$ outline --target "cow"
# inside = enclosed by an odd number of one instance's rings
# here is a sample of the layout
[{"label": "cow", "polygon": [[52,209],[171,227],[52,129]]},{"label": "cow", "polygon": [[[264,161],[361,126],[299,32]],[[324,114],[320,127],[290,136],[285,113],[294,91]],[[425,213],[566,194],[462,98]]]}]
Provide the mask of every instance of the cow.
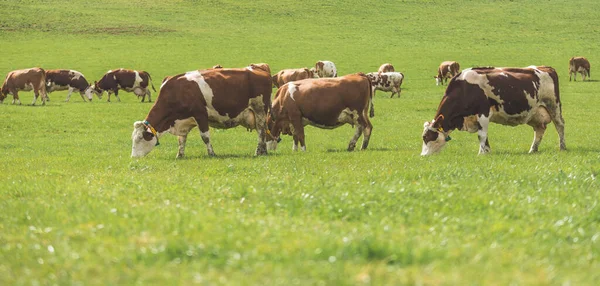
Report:
[{"label": "cow", "polygon": [[21,106],[21,102],[18,95],[18,91],[34,91],[34,98],[32,104],[34,106],[40,94],[42,98],[42,104],[45,105],[47,99],[48,99],[45,82],[46,82],[46,78],[44,69],[36,67],[32,68],[12,71],[8,73],[2,86],[0,92],[0,105],[9,94],[13,95],[12,105],[16,102]]},{"label": "cow", "polygon": [[337,77],[337,71],[336,67],[334,63],[330,61],[317,61],[314,68],[314,72],[319,78],[330,77]]},{"label": "cow", "polygon": [[285,69],[280,71],[272,77],[272,81],[274,86],[278,88],[284,84],[288,82],[293,81],[309,78],[314,78],[314,72],[306,68],[302,68],[298,69]]},{"label": "cow", "polygon": [[70,98],[73,91],[78,91],[85,102],[87,96],[88,101],[92,101],[92,94],[93,96],[92,88],[88,82],[85,78],[82,73],[74,70],[56,69],[54,70],[46,70],[46,91],[49,93],[56,91],[68,90],[68,94],[65,101],[68,102]]},{"label": "cow", "polygon": [[440,64],[437,74],[434,78],[436,80],[436,84],[437,86],[442,85],[446,82],[447,84],[447,80],[450,79],[456,75],[460,72],[460,66],[458,62],[452,61],[445,61]]},{"label": "cow", "polygon": [[380,66],[378,70],[379,73],[391,72],[395,72],[394,66],[393,65],[389,63],[385,63]]},{"label": "cow", "polygon": [[564,138],[564,120],[562,116],[562,106],[560,101],[558,79],[557,73],[553,68],[545,66],[531,66],[526,68],[474,68],[464,70],[451,80],[440,103],[433,121],[424,123],[424,129],[422,135],[423,142],[421,155],[430,155],[441,151],[446,142],[450,140],[449,134],[456,129],[473,133],[477,132],[480,144],[479,154],[485,154],[491,151],[488,139],[488,126],[489,122],[513,126],[528,124],[534,128],[534,138],[529,153],[537,152],[548,123],[553,122],[559,135],[559,150],[566,150]]},{"label": "cow", "polygon": [[[152,81],[150,74],[144,71],[131,70],[120,68],[120,69],[107,71],[100,81],[95,81],[92,87],[93,92],[100,98],[101,98],[103,92],[107,90],[108,97],[107,101],[110,102],[110,97],[113,92],[116,98],[120,101],[118,94],[119,89],[128,92],[132,92],[143,99],[140,101],[144,103],[146,95],[148,96],[149,102],[152,102],[150,90],[148,88],[148,84]],[[153,85],[152,83],[152,89],[156,91]]]},{"label": "cow", "polygon": [[367,113],[372,100],[372,91],[370,81],[366,75],[361,73],[334,78],[306,79],[287,83],[279,88],[272,104],[272,108],[266,123],[269,127],[268,148],[272,150],[276,149],[280,134],[292,134],[294,139],[293,150],[297,151],[299,142],[302,151],[306,151],[304,126],[309,125],[326,129],[332,129],[347,124],[356,126],[356,131],[348,146],[347,151],[353,151],[360,136],[364,133],[361,150],[367,149],[373,126],[369,120]]},{"label": "cow", "polygon": [[179,144],[177,158],[183,158],[184,154],[187,136],[191,129],[198,126],[202,140],[206,144],[208,156],[215,156],[210,139],[209,126],[214,128],[227,129],[241,125],[249,129],[256,129],[258,134],[258,145],[254,155],[267,155],[265,138],[266,130],[266,115],[270,106],[271,98],[271,78],[269,66],[267,64],[249,66],[245,68],[212,69],[191,71],[183,74],[175,75],[162,84],[158,98],[143,122],[137,120],[133,125],[134,129],[132,135],[132,157],[141,157],[147,155],[158,143],[158,139],[167,132],[177,136]]},{"label": "cow", "polygon": [[590,74],[590,64],[588,60],[584,57],[572,57],[569,61],[569,72],[570,80],[569,78],[570,82],[572,74],[574,79],[576,82],[576,77],[577,73],[581,73],[582,79],[582,81],[585,81],[586,77],[591,77]]},{"label": "cow", "polygon": [[373,94],[375,94],[375,90],[380,90],[386,92],[392,92],[390,99],[396,94],[398,94],[398,98],[400,97],[401,87],[404,77],[404,75],[400,72],[383,72],[385,73],[377,72],[367,73],[367,77],[371,80],[373,90]]}]

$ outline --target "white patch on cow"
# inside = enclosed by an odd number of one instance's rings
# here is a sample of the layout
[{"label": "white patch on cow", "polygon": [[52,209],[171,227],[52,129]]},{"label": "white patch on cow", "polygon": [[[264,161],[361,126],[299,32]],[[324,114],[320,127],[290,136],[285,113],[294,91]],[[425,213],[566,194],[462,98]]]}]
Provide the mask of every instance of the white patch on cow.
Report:
[{"label": "white patch on cow", "polygon": [[246,68],[251,71],[253,71],[253,67],[251,66],[247,66]]},{"label": "white patch on cow", "polygon": [[421,156],[426,156],[434,154],[439,153],[446,144],[446,139],[445,141],[446,136],[444,133],[439,131],[431,127],[435,124],[435,119],[431,122],[425,122],[423,126],[424,129],[422,134],[423,136],[428,132],[437,132],[438,135],[435,141],[430,141],[426,143],[423,140]]},{"label": "white patch on cow", "polygon": [[316,70],[319,77],[336,77],[337,75],[337,71],[336,67],[334,63],[330,61],[317,61],[323,63],[323,65],[322,69],[318,69]]},{"label": "white patch on cow", "polygon": [[205,131],[207,132],[202,132],[200,133],[201,137],[205,143],[207,148],[207,151],[209,155],[213,155],[215,154],[211,143],[210,140],[210,131]]},{"label": "white patch on cow", "polygon": [[83,75],[83,74],[75,70],[70,70],[70,72],[72,75],[72,79],[75,79],[76,80],[84,76]]},{"label": "white patch on cow", "polygon": [[186,119],[179,119],[174,121],[174,125],[170,127],[167,131],[172,134],[176,136],[183,136],[188,134],[190,130],[198,125],[196,121],[193,117],[190,117]]},{"label": "white patch on cow", "polygon": [[436,86],[439,86],[441,84],[442,78],[440,77],[435,77],[436,82]]},{"label": "white patch on cow", "polygon": [[109,70],[105,73],[110,73],[114,70]]},{"label": "white patch on cow", "polygon": [[[132,133],[132,150],[131,157],[142,157],[146,155],[151,151],[152,151],[156,144],[157,139],[154,135],[150,141],[146,141],[143,136],[143,132],[145,131],[146,127],[142,121],[136,121],[134,124],[134,129]],[[159,136],[162,134],[158,134]]]},{"label": "white patch on cow", "polygon": [[354,126],[358,124],[358,111],[354,110],[350,110],[349,108],[345,108],[338,116],[337,122],[342,123],[346,123]]},{"label": "white patch on cow", "polygon": [[505,77],[509,77],[508,76],[505,72],[502,72],[499,74]]},{"label": "white patch on cow", "polygon": [[268,151],[272,151],[276,150],[277,146],[277,140],[270,140],[272,141],[267,141],[267,149]]},{"label": "white patch on cow", "polygon": [[480,145],[479,154],[485,154],[490,152],[491,151],[490,147],[485,144],[487,141],[488,128],[490,120],[490,117],[486,117],[485,115],[479,115],[477,119],[478,122],[481,127],[477,132],[480,141]]},{"label": "white patch on cow", "polygon": [[300,149],[301,151],[305,152],[306,150],[306,146],[301,146]]},{"label": "white patch on cow", "polygon": [[296,85],[292,83],[288,83],[288,93],[289,93],[291,98],[295,101],[294,96],[294,94],[298,89]]}]

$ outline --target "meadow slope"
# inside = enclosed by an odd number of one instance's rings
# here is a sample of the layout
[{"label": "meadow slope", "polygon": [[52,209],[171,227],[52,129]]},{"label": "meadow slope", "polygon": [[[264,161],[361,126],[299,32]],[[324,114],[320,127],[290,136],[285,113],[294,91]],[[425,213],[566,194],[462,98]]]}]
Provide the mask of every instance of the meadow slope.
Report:
[{"label": "meadow slope", "polygon": [[[132,123],[144,119],[151,106],[124,92],[120,102],[83,102],[76,94],[65,104],[66,92],[51,93],[47,106],[10,106],[11,96],[0,107],[0,285],[57,285],[204,284],[250,285],[551,284],[593,285],[600,280],[600,210],[599,202],[600,142],[595,116],[600,107],[596,67],[600,66],[600,2],[594,0],[574,1],[333,1],[143,1],[139,0],[85,1],[0,1],[0,74],[33,66],[76,69],[93,82],[108,70],[121,67],[150,71],[157,87],[164,76],[220,64],[226,67],[240,67],[259,62],[269,63],[273,72],[285,68],[311,66],[318,60],[335,61],[340,74],[375,71],[381,63],[392,62],[406,77],[399,100],[379,91],[375,99],[374,129],[368,151],[345,152],[353,131],[348,125],[334,130],[306,129],[307,153],[292,153],[290,138],[285,138],[278,150],[264,157],[253,157],[257,135],[242,128],[211,131],[216,158],[209,158],[197,130],[188,139],[185,159],[176,160],[177,138],[167,134],[147,158],[130,159]],[[444,90],[432,79],[440,61],[457,60],[462,67],[550,65],[559,73],[568,152],[559,152],[555,127],[549,126],[538,154],[527,155],[534,134],[530,127],[490,126],[491,155],[479,156],[476,135],[457,131],[442,154],[426,158],[420,157],[422,122],[432,119]],[[581,55],[591,60],[592,82],[568,81],[568,58]],[[33,99],[31,91],[19,94],[24,105]]]}]

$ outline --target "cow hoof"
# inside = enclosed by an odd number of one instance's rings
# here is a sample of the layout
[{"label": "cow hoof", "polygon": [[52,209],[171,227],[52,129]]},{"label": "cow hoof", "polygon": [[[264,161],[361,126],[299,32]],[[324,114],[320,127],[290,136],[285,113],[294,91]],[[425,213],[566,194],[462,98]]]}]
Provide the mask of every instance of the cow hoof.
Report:
[{"label": "cow hoof", "polygon": [[176,159],[180,159],[184,158],[184,154],[182,154],[178,153],[176,157]]}]

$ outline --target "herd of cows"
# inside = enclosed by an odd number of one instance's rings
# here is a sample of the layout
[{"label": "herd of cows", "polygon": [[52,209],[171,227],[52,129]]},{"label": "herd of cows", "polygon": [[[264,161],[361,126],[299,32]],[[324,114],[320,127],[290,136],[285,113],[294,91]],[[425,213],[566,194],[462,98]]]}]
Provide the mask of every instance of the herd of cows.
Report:
[{"label": "herd of cows", "polygon": [[[145,157],[159,142],[159,137],[168,132],[178,137],[179,147],[177,157],[183,157],[188,133],[197,125],[209,155],[215,156],[210,139],[209,128],[231,128],[241,125],[249,130],[257,129],[258,143],[255,154],[262,155],[276,148],[282,134],[291,135],[293,139],[293,150],[306,150],[304,126],[309,125],[330,130],[348,123],[356,128],[348,147],[349,152],[354,150],[358,139],[363,136],[361,149],[367,148],[373,127],[368,117],[374,117],[373,96],[376,89],[400,95],[404,74],[395,71],[391,64],[383,64],[376,73],[356,73],[338,77],[335,63],[328,61],[318,61],[313,68],[287,69],[272,75],[268,63],[252,64],[244,68],[225,68],[218,66],[208,69],[192,71],[164,78],[157,99],[144,121],[135,121],[132,136],[132,157]],[[446,83],[447,87],[433,120],[424,123],[422,138],[422,156],[438,153],[450,138],[449,134],[455,129],[478,134],[480,144],[479,155],[490,152],[487,129],[490,122],[513,126],[527,124],[534,128],[534,139],[529,152],[536,152],[549,122],[553,122],[559,135],[559,149],[565,150],[564,127],[557,72],[550,66],[532,66],[521,68],[478,67],[461,70],[458,62],[442,62],[435,77],[437,86]],[[20,104],[18,91],[34,91],[33,105],[41,94],[44,105],[50,91],[68,90],[67,101],[75,90],[84,98],[91,101],[94,94],[100,99],[106,90],[109,102],[112,93],[120,101],[118,90],[130,92],[151,102],[150,85],[155,92],[150,73],[126,69],[108,70],[100,80],[90,84],[81,73],[73,70],[44,70],[38,68],[11,71],[7,76],[0,91],[0,104],[11,93],[14,103]],[[582,57],[572,57],[569,62],[569,76],[581,74],[583,80],[590,76],[590,62]],[[273,86],[278,88],[273,99],[271,95]]]}]

